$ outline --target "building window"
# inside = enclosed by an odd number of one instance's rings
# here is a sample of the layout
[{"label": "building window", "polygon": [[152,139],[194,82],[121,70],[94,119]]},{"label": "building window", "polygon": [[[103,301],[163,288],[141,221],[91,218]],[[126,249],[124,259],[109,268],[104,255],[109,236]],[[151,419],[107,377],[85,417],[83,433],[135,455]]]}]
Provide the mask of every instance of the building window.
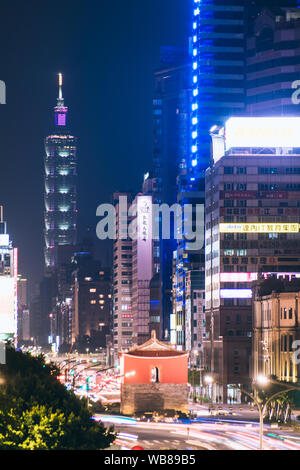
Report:
[{"label": "building window", "polygon": [[153,369],[152,367],[151,374],[151,382],[155,383],[159,383],[159,371],[158,367],[154,367]]},{"label": "building window", "polygon": [[234,174],[234,167],[230,167],[226,166],[225,168],[224,166],[224,174]]}]

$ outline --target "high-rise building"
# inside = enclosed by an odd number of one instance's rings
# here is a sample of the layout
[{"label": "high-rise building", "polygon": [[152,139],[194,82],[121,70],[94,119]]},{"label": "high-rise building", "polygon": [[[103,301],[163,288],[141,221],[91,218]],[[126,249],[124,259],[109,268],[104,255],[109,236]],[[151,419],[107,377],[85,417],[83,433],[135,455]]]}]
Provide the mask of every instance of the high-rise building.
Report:
[{"label": "high-rise building", "polygon": [[[236,115],[242,116],[246,111],[255,115],[257,109],[264,113],[263,101],[270,101],[268,108],[281,106],[281,112],[286,113],[286,100],[288,92],[282,84],[297,79],[297,42],[298,38],[297,25],[299,14],[296,9],[287,13],[281,8],[290,8],[299,7],[299,2],[294,0],[194,0],[192,43],[191,41],[193,95],[191,125],[191,158],[187,165],[205,172],[210,160],[210,144],[209,129],[215,125],[224,125],[227,118]],[[269,13],[260,14],[265,8],[270,8]],[[290,70],[285,68],[281,71],[281,66],[291,66]],[[253,22],[258,15],[253,29]],[[279,116],[279,109],[274,113]],[[279,103],[280,96],[284,101]],[[246,40],[249,35],[248,46]]]},{"label": "high-rise building", "polygon": [[[194,246],[188,247],[188,240],[191,235],[191,227],[189,228],[183,224],[183,238],[178,240],[177,249],[173,254],[173,309],[171,322],[174,328],[171,341],[181,349],[187,348],[186,339],[188,335],[191,339],[192,331],[185,330],[196,322],[200,312],[192,312],[187,308],[189,304],[190,290],[188,286],[190,279],[194,279],[193,271],[195,274],[195,280],[199,275],[203,278],[202,288],[204,293],[204,245],[199,249]],[[203,207],[203,217],[204,215],[204,203],[205,191],[203,178],[197,178],[186,175],[179,176],[180,184],[180,188],[177,198],[177,202],[183,209],[188,206],[193,207],[193,213],[195,214],[197,205]],[[204,223],[204,219],[196,221],[193,214],[193,225]],[[199,283],[198,289],[202,289]],[[198,273],[202,271],[201,275]]]},{"label": "high-rise building", "polygon": [[206,173],[206,220],[205,245],[206,267],[206,329],[209,337],[205,340],[205,365],[215,376],[214,398],[221,396],[223,400],[240,399],[233,384],[247,384],[250,380],[250,363],[252,344],[252,297],[251,282],[256,280],[261,273],[300,273],[299,202],[300,147],[299,132],[300,118],[229,118],[225,128],[215,128],[212,133],[214,162]]},{"label": "high-rise building", "polygon": [[148,195],[138,194],[132,203],[136,206],[136,235],[132,241],[132,303],[133,333],[132,340],[134,345],[138,345],[142,344],[149,339],[150,335],[149,325],[150,317],[150,282],[153,275],[152,256],[153,241],[152,238],[152,196]]},{"label": "high-rise building", "polygon": [[277,278],[273,277],[259,284],[256,288],[253,305],[253,365],[254,377],[261,375],[268,376],[274,376],[279,380],[287,382],[297,382],[299,375],[299,364],[297,364],[293,357],[296,351],[293,343],[300,340],[299,315],[300,281],[293,275],[280,275],[279,272]]},{"label": "high-rise building", "polygon": [[208,167],[210,159],[210,141],[209,130],[214,125],[222,125],[228,117],[236,114],[240,115],[243,113],[245,100],[244,93],[245,37],[246,30],[245,13],[245,0],[194,0],[192,45],[191,45],[193,77],[192,75],[193,89],[192,93],[193,97],[191,108],[192,113],[191,122],[191,136],[192,140],[188,165],[203,172]]},{"label": "high-rise building", "polygon": [[[115,364],[118,360],[118,352],[129,349],[134,345],[141,344],[150,337],[150,324],[157,322],[157,316],[160,321],[160,311],[150,309],[151,283],[153,276],[153,251],[152,228],[152,195],[139,193],[134,199],[131,193],[114,193],[114,203],[116,214],[116,238],[114,242],[113,255],[113,330],[115,357]],[[152,283],[152,294],[158,297],[157,288]]]},{"label": "high-rise building", "polygon": [[46,272],[51,272],[55,268],[57,259],[57,247],[61,245],[74,245],[76,242],[77,220],[77,163],[76,146],[77,138],[70,134],[67,128],[67,117],[68,109],[64,104],[64,100],[62,94],[62,75],[59,73],[59,94],[56,107],[54,108],[55,122],[54,132],[45,139],[45,222],[45,264]]},{"label": "high-rise building", "polygon": [[17,283],[18,297],[18,343],[21,341],[30,341],[30,320],[28,294],[28,281],[19,274]]},{"label": "high-rise building", "polygon": [[[189,121],[187,141],[188,147],[180,163],[180,170],[177,181],[177,202],[183,206],[189,204],[194,205],[204,205],[205,197],[205,170],[209,166],[211,153],[211,144],[209,132],[212,126],[216,124],[222,125],[230,115],[243,114],[245,105],[244,74],[245,56],[245,9],[244,0],[221,1],[217,0],[194,0],[193,21],[193,30],[190,42],[190,54],[191,58],[189,99],[186,115]],[[188,277],[193,276],[192,271],[204,271],[204,247],[199,250],[187,250],[185,238],[178,243],[175,256],[177,258],[175,266],[176,272],[173,276],[173,313],[172,324],[176,331],[176,344],[181,348],[186,348],[186,337],[192,338],[191,325],[198,320],[186,314],[186,303],[187,297],[186,286]]]},{"label": "high-rise building", "polygon": [[129,216],[125,223],[122,224],[122,217],[127,217],[129,208],[132,202],[132,194],[129,192],[120,192],[113,195],[114,206],[116,211],[116,237],[113,248],[113,336],[114,362],[118,363],[118,352],[132,347],[133,322],[132,307],[132,241],[128,236],[128,225],[133,218]]},{"label": "high-rise building", "polygon": [[[184,165],[189,153],[191,84],[191,63],[187,48],[171,46],[165,46],[161,48],[160,68],[155,72],[154,79],[153,122],[153,168],[150,178],[156,183],[152,194],[154,203],[172,205],[177,200],[177,178],[180,166]],[[155,257],[154,264],[154,277],[160,284],[160,291],[156,295],[159,304],[155,306],[156,316],[160,315],[160,328],[156,330],[161,339],[168,339],[170,334],[170,318],[172,311],[172,254],[176,247],[176,241],[171,231],[171,236],[168,240],[162,238],[153,242],[153,248]],[[156,278],[159,273],[159,280]]]},{"label": "high-rise building", "polygon": [[10,340],[17,341],[17,326],[18,304],[17,290],[18,284],[18,249],[13,247],[12,242],[8,233],[6,223],[3,219],[3,208],[1,205],[0,210],[0,340]]},{"label": "high-rise building", "polygon": [[73,344],[75,341],[75,347],[85,341],[84,337],[88,337],[90,343],[91,349],[106,348],[106,336],[110,333],[111,325],[112,296],[111,291],[111,270],[107,268],[103,268],[100,262],[92,259],[91,257],[78,253],[74,253],[74,261],[73,302],[74,308],[72,321],[73,327]]},{"label": "high-rise building", "polygon": [[[279,66],[296,62],[293,56],[297,54],[297,33],[294,29],[299,15],[296,9],[285,12],[281,7],[297,7],[297,0],[250,0],[194,0],[192,32],[190,41],[191,69],[191,85],[189,109],[187,113],[190,120],[189,136],[186,140],[188,151],[181,163],[178,179],[178,200],[183,204],[204,204],[205,170],[209,167],[211,158],[211,145],[210,130],[215,126],[223,126],[229,117],[245,115],[249,113],[255,114],[252,104],[258,101],[262,114],[265,109],[263,101],[270,101],[269,111],[275,112],[274,96],[286,96],[286,91],[283,82],[287,80],[295,80],[296,64],[290,76],[287,68],[282,75],[272,69],[275,57]],[[172,276],[175,287],[173,291],[173,313],[172,326],[178,330],[176,342],[180,347],[186,347],[185,341],[187,336],[191,337],[191,332],[185,329],[191,325],[185,314],[186,303],[185,280],[187,272],[204,270],[204,252],[187,252],[184,241],[178,244],[176,252],[176,274]],[[272,23],[274,37],[272,59],[270,59],[270,42],[264,36]],[[263,86],[267,78],[270,86],[266,91]],[[271,9],[269,13],[261,13],[267,6]],[[281,112],[286,113],[287,108],[281,104]],[[254,27],[252,22],[259,15]],[[261,29],[262,37],[257,37]],[[297,113],[295,105],[292,112]]]}]

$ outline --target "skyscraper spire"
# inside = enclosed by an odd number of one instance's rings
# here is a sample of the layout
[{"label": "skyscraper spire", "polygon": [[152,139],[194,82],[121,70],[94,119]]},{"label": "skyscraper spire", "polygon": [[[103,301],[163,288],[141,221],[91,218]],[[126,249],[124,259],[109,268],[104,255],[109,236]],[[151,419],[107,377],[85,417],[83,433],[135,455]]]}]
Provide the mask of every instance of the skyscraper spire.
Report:
[{"label": "skyscraper spire", "polygon": [[58,73],[59,87],[58,105],[59,107],[61,104],[60,105],[61,101],[63,106],[63,102],[62,89],[63,78],[62,73]]},{"label": "skyscraper spire", "polygon": [[64,99],[62,93],[63,76],[62,73],[58,73],[58,82],[59,90],[56,107],[54,108],[55,116],[55,122],[56,126],[61,127],[67,126],[66,125],[66,120],[68,109],[64,104]]},{"label": "skyscraper spire", "polygon": [[47,272],[56,267],[57,253],[57,247],[61,245],[74,245],[76,241],[77,217],[77,172],[76,137],[70,134],[66,126],[66,120],[68,109],[64,104],[62,92],[62,74],[58,73],[58,92],[57,104],[54,109],[55,119],[55,129],[45,140],[45,156],[44,158],[45,168],[45,266]]}]

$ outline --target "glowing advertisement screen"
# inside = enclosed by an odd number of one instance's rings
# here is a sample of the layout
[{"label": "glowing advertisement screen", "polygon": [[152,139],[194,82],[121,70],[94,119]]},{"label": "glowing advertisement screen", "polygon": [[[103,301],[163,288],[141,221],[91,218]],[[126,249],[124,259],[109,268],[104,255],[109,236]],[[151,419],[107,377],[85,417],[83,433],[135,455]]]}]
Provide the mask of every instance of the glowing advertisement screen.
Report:
[{"label": "glowing advertisement screen", "polygon": [[15,334],[15,281],[13,277],[6,277],[2,276],[4,277],[0,277],[0,336],[5,335],[11,334]]},{"label": "glowing advertisement screen", "polygon": [[219,227],[221,233],[299,233],[299,223],[290,223],[286,224],[278,223],[255,223],[251,224],[243,223],[232,224],[221,223]]},{"label": "glowing advertisement screen", "polygon": [[229,273],[220,273],[220,282],[250,282],[255,281],[259,278],[257,273],[250,273],[236,272],[233,272]]},{"label": "glowing advertisement screen", "polygon": [[233,148],[271,148],[282,147],[287,148],[300,147],[300,117],[257,117],[253,118],[241,117],[231,118],[226,122],[226,150]]},{"label": "glowing advertisement screen", "polygon": [[152,196],[139,196],[137,202],[137,231],[138,235],[137,240],[138,262],[138,279],[150,280],[152,276]]}]

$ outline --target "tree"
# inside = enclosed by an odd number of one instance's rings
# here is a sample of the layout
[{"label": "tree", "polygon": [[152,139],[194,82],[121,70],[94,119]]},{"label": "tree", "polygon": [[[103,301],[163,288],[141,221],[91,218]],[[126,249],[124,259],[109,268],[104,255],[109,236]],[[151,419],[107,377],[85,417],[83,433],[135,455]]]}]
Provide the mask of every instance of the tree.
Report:
[{"label": "tree", "polygon": [[72,392],[67,390],[58,380],[59,370],[52,364],[46,364],[43,356],[35,357],[16,351],[12,348],[8,348],[6,356],[7,363],[0,366],[0,375],[4,380],[4,385],[0,385],[0,449],[51,449],[94,450],[106,448],[114,441],[115,437],[112,428],[106,429],[103,424],[94,421],[85,400],[80,399]]},{"label": "tree", "polygon": [[[275,376],[271,376],[269,385],[265,389],[258,391],[258,397],[261,401],[266,402],[271,396],[275,395],[274,399],[271,400],[266,408],[265,413],[265,417],[268,421],[272,422],[273,421],[283,423],[288,423],[291,418],[291,414],[292,406],[295,401],[295,399],[299,393],[297,390],[285,391],[285,388],[290,388],[293,384],[283,381],[279,381]],[[278,393],[283,392],[280,394]]]}]

